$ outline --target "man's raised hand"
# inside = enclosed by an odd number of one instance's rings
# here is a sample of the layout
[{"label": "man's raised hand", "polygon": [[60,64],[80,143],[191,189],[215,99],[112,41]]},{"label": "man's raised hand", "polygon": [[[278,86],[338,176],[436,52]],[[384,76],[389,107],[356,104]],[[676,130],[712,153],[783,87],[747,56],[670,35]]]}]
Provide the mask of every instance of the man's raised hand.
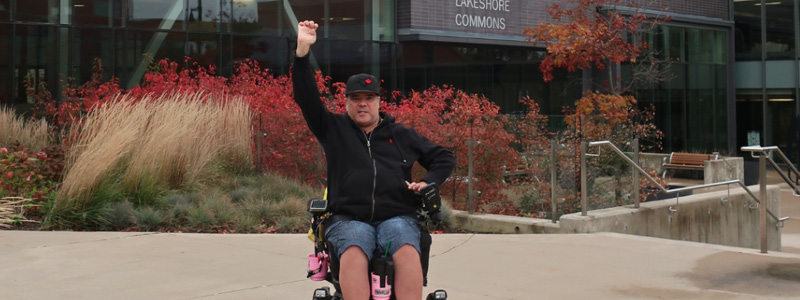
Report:
[{"label": "man's raised hand", "polygon": [[296,57],[303,57],[307,55],[310,50],[310,46],[316,42],[317,35],[316,34],[316,29],[320,26],[313,21],[306,20],[298,23],[298,31],[297,46]]}]

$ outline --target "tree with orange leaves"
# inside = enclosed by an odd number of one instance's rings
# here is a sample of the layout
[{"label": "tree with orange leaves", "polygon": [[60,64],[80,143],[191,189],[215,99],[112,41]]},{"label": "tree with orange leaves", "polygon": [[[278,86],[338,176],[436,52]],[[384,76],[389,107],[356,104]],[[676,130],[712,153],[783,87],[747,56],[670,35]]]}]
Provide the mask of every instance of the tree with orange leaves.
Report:
[{"label": "tree with orange leaves", "polygon": [[[533,45],[546,48],[546,54],[540,66],[545,82],[553,81],[553,70],[565,69],[571,72],[589,69],[605,71],[605,78],[601,82],[602,89],[585,91],[581,99],[576,102],[574,108],[565,108],[567,130],[555,137],[561,143],[578,144],[581,140],[593,141],[608,140],[619,147],[634,138],[650,140],[655,148],[660,148],[663,135],[652,122],[654,114],[651,110],[637,110],[635,98],[629,94],[631,88],[641,82],[651,83],[670,80],[669,62],[658,58],[659,53],[650,49],[648,44],[641,37],[645,34],[653,33],[659,25],[670,19],[663,14],[656,12],[668,10],[663,7],[643,13],[643,9],[637,4],[643,1],[615,0],[569,0],[564,4],[554,4],[548,10],[554,22],[539,24],[535,27],[523,30]],[[614,201],[619,203],[621,196],[621,179],[618,171],[622,166],[614,157],[606,154],[594,160],[590,168],[601,172],[614,172],[615,186]],[[575,172],[577,182],[579,156],[575,154],[560,154],[559,162]],[[617,73],[621,64],[631,64],[632,77],[625,83]],[[651,3],[645,6],[650,8],[657,7]]]}]

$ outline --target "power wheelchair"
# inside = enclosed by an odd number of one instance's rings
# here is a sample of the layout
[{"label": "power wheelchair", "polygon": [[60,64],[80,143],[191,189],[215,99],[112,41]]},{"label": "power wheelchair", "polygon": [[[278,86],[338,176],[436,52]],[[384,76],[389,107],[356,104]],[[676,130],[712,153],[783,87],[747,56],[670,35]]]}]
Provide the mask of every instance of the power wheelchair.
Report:
[{"label": "power wheelchair", "polygon": [[[307,207],[312,216],[312,224],[309,233],[309,237],[314,243],[314,253],[309,255],[309,261],[308,278],[317,281],[325,280],[333,285],[335,292],[331,294],[331,289],[327,287],[318,288],[314,292],[312,300],[344,300],[342,296],[339,281],[339,262],[332,244],[324,239],[324,228],[330,224],[340,221],[353,219],[346,216],[332,214],[327,211],[327,199],[309,199]],[[424,224],[439,225],[441,221],[441,199],[438,188],[434,182],[424,187],[417,196],[420,207],[417,213],[417,218],[420,229],[420,245],[421,251],[420,256],[423,273],[423,286],[427,286],[427,275],[432,239],[430,233]],[[391,258],[379,252],[383,249],[377,249],[369,266],[369,271],[371,283],[371,300],[378,300],[387,299],[396,300],[393,288],[394,273]],[[441,289],[428,294],[426,300],[447,300],[447,292]]]}]

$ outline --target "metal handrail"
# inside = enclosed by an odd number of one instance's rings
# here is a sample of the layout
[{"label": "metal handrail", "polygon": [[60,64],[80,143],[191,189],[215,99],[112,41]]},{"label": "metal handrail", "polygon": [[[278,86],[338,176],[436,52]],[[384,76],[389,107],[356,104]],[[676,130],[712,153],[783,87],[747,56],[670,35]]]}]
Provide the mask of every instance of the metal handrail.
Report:
[{"label": "metal handrail", "polygon": [[759,158],[762,156],[754,154],[758,152],[762,153],[765,157],[765,158],[773,167],[778,173],[792,188],[794,196],[800,196],[800,188],[795,184],[792,181],[787,174],[783,172],[783,171],[771,157],[768,152],[773,152],[777,153],[781,160],[788,166],[789,170],[794,172],[798,176],[800,176],[800,172],[777,146],[770,146],[766,147],[756,146],[746,146],[741,148],[742,152],[743,151],[751,152],[751,156],[754,158]]},{"label": "metal handrail", "polygon": [[[636,163],[626,155],[610,141],[597,141],[593,142],[588,142],[589,147],[607,145],[625,161],[632,166],[648,179],[652,183],[663,192],[667,194],[672,194],[692,190],[717,186],[737,184],[745,190],[755,202],[761,205],[761,201],[753,194],[741,180],[731,180],[719,182],[686,187],[674,189],[667,189],[659,183]],[[788,218],[779,218],[773,214],[769,209],[768,214],[780,224]]]},{"label": "metal handrail", "polygon": [[[775,227],[781,228],[788,217],[779,218],[772,213],[767,207],[766,201],[767,197],[766,180],[766,161],[768,160],[778,171],[785,180],[798,192],[798,189],[788,178],[777,165],[769,156],[771,152],[776,150],[784,161],[788,163],[788,160],[778,148],[774,146],[769,147],[753,146],[740,148],[743,151],[750,151],[754,158],[759,156],[760,198],[754,195],[740,179],[686,187],[668,190],[660,184],[639,166],[638,162],[635,162],[609,141],[604,141],[588,142],[585,141],[581,143],[580,155],[581,165],[581,196],[582,216],[587,216],[587,177],[586,164],[587,150],[589,146],[597,146],[608,145],[619,156],[642,174],[653,184],[666,194],[677,193],[676,205],[679,205],[679,192],[723,185],[728,185],[730,190],[730,184],[738,184],[758,204],[754,207],[750,205],[751,209],[759,208],[760,214],[760,247],[762,253],[767,253],[768,244],[767,237],[767,214],[776,221]],[[670,214],[679,210],[670,206],[669,209]],[[796,168],[789,162],[790,168],[800,175]],[[638,183],[634,181],[634,185],[638,190]],[[755,152],[759,152],[762,154],[756,157]],[[638,149],[634,149],[634,153],[638,153]],[[633,145],[637,145],[636,140]],[[639,200],[637,196],[636,204]]]},{"label": "metal handrail", "polygon": [[[791,171],[795,172],[796,175],[800,176],[800,172],[777,146],[770,146],[764,147],[755,145],[757,146],[746,146],[741,148],[742,151],[751,152],[752,157],[761,159],[762,157],[772,165],[772,166],[784,180],[793,190],[793,195],[800,196],[800,188],[794,183],[790,179],[787,174],[783,172],[783,171],[772,158],[770,154],[774,152],[777,153],[781,160],[788,166]],[[770,210],[766,211],[781,224],[785,221],[789,219],[789,217],[776,218]],[[755,152],[760,152],[762,155],[756,155]]]}]

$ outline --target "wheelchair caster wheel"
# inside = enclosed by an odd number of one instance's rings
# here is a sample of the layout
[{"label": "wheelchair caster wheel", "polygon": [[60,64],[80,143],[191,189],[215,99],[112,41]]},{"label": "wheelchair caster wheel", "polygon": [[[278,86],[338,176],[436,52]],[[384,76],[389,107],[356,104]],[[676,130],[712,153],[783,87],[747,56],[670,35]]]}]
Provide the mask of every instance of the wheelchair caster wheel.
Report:
[{"label": "wheelchair caster wheel", "polygon": [[447,294],[445,290],[440,290],[442,289],[438,290],[437,290],[429,294],[428,295],[426,299],[427,300],[446,300],[447,298]]},{"label": "wheelchair caster wheel", "polygon": [[325,287],[317,289],[314,291],[314,295],[312,300],[330,300],[332,299],[329,287]]}]

